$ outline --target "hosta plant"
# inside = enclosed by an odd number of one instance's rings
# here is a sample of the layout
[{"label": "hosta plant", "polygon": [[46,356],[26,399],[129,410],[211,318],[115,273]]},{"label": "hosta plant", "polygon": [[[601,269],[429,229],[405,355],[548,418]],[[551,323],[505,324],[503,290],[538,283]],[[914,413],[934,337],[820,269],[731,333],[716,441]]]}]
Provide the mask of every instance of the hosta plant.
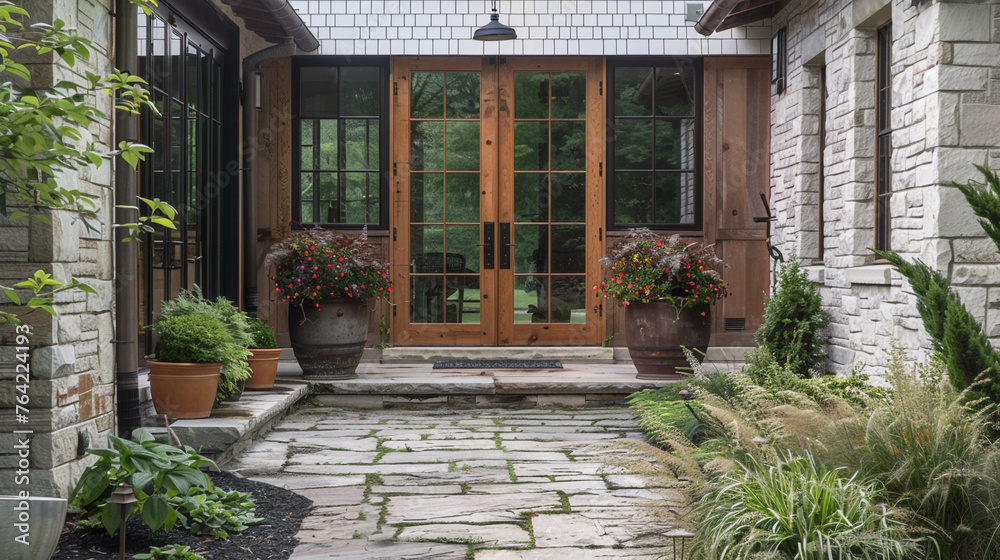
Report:
[{"label": "hosta plant", "polygon": [[149,553],[136,554],[133,560],[204,560],[204,557],[192,552],[189,546],[184,546],[177,544],[161,547],[151,547]]},{"label": "hosta plant", "polygon": [[158,443],[148,431],[140,428],[134,431],[132,441],[111,436],[112,449],[92,449],[87,452],[100,458],[85,470],[71,496],[71,505],[84,511],[90,525],[103,527],[109,535],[114,535],[119,529],[121,517],[120,505],[107,502],[112,492],[121,482],[132,486],[138,502],[129,506],[129,513],[138,510],[144,523],[153,531],[162,528],[169,531],[178,525],[184,525],[187,520],[183,513],[169,500],[176,496],[187,496],[192,488],[210,491],[214,485],[201,468],[206,467],[219,470],[214,462],[200,455],[187,445],[182,449],[169,445]]}]

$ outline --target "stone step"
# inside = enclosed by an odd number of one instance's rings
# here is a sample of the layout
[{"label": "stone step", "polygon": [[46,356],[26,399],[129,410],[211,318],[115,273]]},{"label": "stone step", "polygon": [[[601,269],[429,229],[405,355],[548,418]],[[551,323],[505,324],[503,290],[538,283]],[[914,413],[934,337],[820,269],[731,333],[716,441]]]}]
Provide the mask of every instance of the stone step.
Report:
[{"label": "stone step", "polygon": [[382,363],[390,364],[409,363],[430,363],[442,360],[469,359],[476,360],[558,360],[571,363],[612,364],[615,359],[615,349],[610,347],[584,346],[545,347],[541,346],[464,346],[460,347],[408,346],[386,348],[382,350]]}]

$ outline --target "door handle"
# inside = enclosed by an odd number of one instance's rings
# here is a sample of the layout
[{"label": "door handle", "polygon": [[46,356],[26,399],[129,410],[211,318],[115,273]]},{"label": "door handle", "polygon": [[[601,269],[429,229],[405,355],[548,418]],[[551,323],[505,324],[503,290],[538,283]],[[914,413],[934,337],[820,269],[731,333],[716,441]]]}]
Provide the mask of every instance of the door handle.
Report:
[{"label": "door handle", "polygon": [[483,229],[483,237],[484,243],[480,244],[483,248],[483,269],[494,269],[494,262],[495,244],[494,235],[495,226],[494,222],[484,222]]},{"label": "door handle", "polygon": [[515,246],[511,242],[511,224],[508,222],[500,222],[499,257],[499,268],[504,269],[511,269],[511,247]]}]

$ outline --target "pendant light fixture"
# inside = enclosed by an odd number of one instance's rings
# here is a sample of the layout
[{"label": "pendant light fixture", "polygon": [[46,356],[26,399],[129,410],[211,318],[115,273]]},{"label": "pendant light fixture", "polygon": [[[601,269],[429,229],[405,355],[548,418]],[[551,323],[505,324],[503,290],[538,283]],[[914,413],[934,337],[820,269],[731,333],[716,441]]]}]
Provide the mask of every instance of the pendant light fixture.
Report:
[{"label": "pendant light fixture", "polygon": [[480,41],[500,41],[516,39],[517,35],[514,29],[499,22],[499,18],[497,6],[497,0],[492,0],[492,12],[489,23],[481,27],[474,32],[473,39]]}]

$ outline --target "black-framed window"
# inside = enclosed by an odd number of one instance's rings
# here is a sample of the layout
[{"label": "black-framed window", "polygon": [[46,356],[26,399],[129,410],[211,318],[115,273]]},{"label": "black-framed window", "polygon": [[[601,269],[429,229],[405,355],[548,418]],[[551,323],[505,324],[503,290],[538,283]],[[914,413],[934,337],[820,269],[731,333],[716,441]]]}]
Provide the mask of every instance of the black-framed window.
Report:
[{"label": "black-framed window", "polygon": [[875,192],[876,217],[875,224],[875,247],[880,250],[891,250],[891,217],[890,206],[892,190],[891,179],[892,132],[891,121],[891,60],[892,27],[890,22],[877,29],[876,94],[876,169]]},{"label": "black-framed window", "polygon": [[701,67],[695,60],[669,58],[656,60],[610,60],[608,84],[608,224],[612,229],[642,226],[664,229],[693,230],[701,227],[701,131],[700,112]]},{"label": "black-framed window", "polygon": [[827,83],[827,66],[823,65],[819,70],[819,117],[818,182],[818,223],[817,256],[816,261],[821,265],[825,260],[825,222],[824,207],[826,198],[825,193],[826,180],[825,165],[825,150],[827,146],[827,119],[826,115],[828,90]]},{"label": "black-framed window", "polygon": [[385,230],[388,226],[388,66],[386,58],[356,57],[351,58],[311,57],[307,60],[296,60],[293,72],[294,91],[293,104],[293,219],[302,223],[341,227],[368,227]]}]

